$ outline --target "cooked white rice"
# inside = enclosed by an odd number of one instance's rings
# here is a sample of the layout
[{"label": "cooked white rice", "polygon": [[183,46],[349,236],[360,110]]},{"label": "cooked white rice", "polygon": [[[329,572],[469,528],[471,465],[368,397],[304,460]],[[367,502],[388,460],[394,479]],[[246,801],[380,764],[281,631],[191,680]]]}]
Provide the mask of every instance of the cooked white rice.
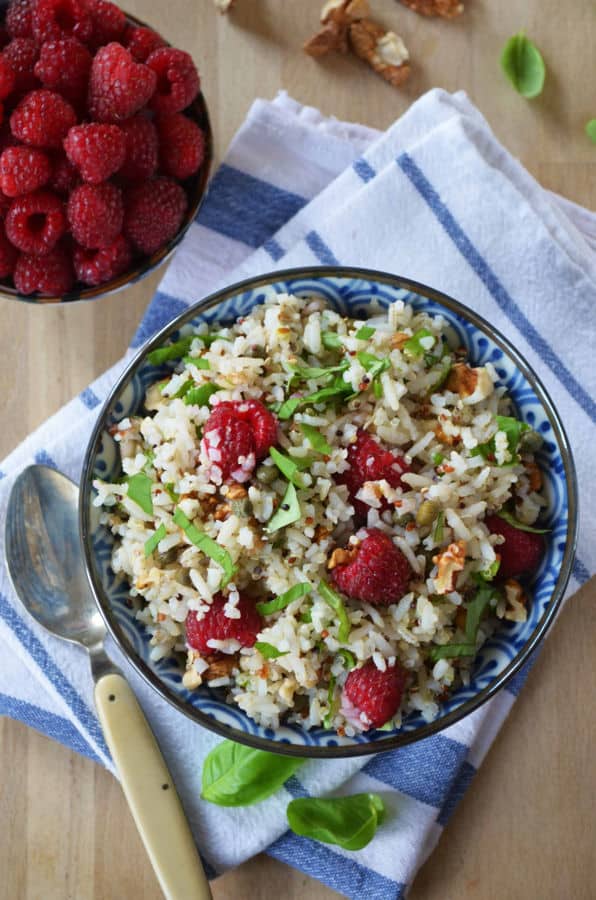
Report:
[{"label": "cooked white rice", "polygon": [[[513,501],[518,519],[534,523],[544,502],[529,474],[532,454],[511,455],[506,433],[498,430],[496,415],[515,415],[491,365],[476,370],[465,364],[445,321],[398,302],[368,322],[350,320],[325,306],[323,300],[280,294],[205,343],[203,325],[172,376],[147,391],[145,415],[122,420],[113,433],[120,446],[124,476],[145,473],[151,480],[153,513],[144,512],[127,494],[128,483],[95,482],[97,506],[104,506],[103,520],[117,537],[111,567],[129,580],[140,620],[152,635],[152,656],[156,660],[173,653],[186,654],[185,686],[193,690],[206,681],[214,662],[186,646],[185,621],[190,609],[201,619],[221,587],[222,567],[194,545],[173,518],[176,505],[201,530],[229,552],[235,566],[233,581],[225,587],[227,617],[238,617],[238,590],[267,601],[306,581],[313,591],[265,619],[257,641],[267,642],[286,655],[266,660],[256,648],[241,648],[237,641],[211,642],[215,657],[229,664],[212,668],[210,686],[225,689],[228,699],[261,724],[275,728],[282,721],[296,721],[308,728],[324,724],[347,736],[366,725],[347,713],[340,696],[350,663],[337,651],[347,648],[359,666],[371,660],[381,670],[397,661],[410,672],[409,684],[392,725],[398,728],[402,716],[417,709],[430,721],[437,713],[440,699],[469,676],[470,657],[433,659],[433,648],[465,641],[465,604],[476,587],[472,574],[489,570],[497,559],[499,537],[489,535],[483,516]],[[278,449],[289,457],[313,459],[302,475],[299,521],[269,535],[264,529],[289,484],[269,457],[260,463],[246,484],[247,502],[228,502],[229,485],[215,484],[212,447],[209,461],[199,435],[216,403],[254,398],[275,409],[286,399],[293,366],[332,367],[342,360],[349,364],[344,372],[305,379],[301,392],[314,393],[339,376],[353,387],[354,399],[300,407],[291,418],[280,422]],[[356,532],[346,486],[336,484],[334,476],[347,470],[347,450],[360,428],[404,457],[413,470],[402,477],[404,488],[393,488],[385,481],[366,483],[357,497],[369,504],[367,525],[387,532],[410,563],[414,575],[407,594],[385,608],[343,598],[351,627],[348,641],[338,641],[338,618],[316,589],[322,579],[333,582],[327,565],[334,548],[357,543],[364,532]],[[493,609],[477,628],[476,647],[483,643],[498,617],[524,618],[525,598],[514,590],[492,600]],[[188,404],[180,394],[189,380],[197,386],[215,382],[219,389],[203,406]],[[314,425],[333,450],[326,457],[314,451],[298,424]],[[464,568],[445,579],[443,569],[455,541],[465,557]],[[363,351],[389,363],[388,367],[370,380]],[[453,368],[459,359],[461,374],[472,372],[472,386],[454,387]],[[144,546],[162,524],[166,534],[147,557]],[[336,348],[325,349],[322,334],[337,334]],[[364,324],[375,330],[368,338],[355,337]],[[491,459],[476,449],[492,442]],[[414,335],[418,355],[404,344]],[[390,510],[382,511],[381,498],[389,502]]]}]

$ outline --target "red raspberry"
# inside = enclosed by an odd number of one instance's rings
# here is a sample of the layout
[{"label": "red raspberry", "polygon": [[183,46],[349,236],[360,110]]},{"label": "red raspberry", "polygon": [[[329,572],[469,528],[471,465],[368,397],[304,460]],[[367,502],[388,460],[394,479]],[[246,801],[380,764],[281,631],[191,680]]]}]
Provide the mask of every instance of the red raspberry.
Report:
[{"label": "red raspberry", "polygon": [[203,132],[195,123],[179,112],[160,116],[157,123],[160,140],[160,153],[161,167],[165,173],[180,180],[184,180],[197,172],[204,159],[205,141]]},{"label": "red raspberry", "polygon": [[75,37],[85,43],[89,40],[92,32],[93,25],[90,13],[84,0],[36,0],[32,9],[32,20],[33,34],[39,44],[49,40],[56,40],[70,36]]},{"label": "red raspberry", "polygon": [[17,249],[11,244],[6,235],[4,225],[0,224],[0,278],[6,278],[12,275],[14,270],[17,259],[19,254]]},{"label": "red raspberry", "polygon": [[64,155],[61,154],[54,158],[52,173],[48,185],[54,191],[60,194],[68,195],[80,182],[80,178],[78,170]]},{"label": "red raspberry", "polygon": [[0,54],[0,100],[6,99],[14,89],[16,81],[16,76],[7,58]]},{"label": "red raspberry", "polygon": [[144,27],[131,27],[127,32],[125,42],[127,47],[134,58],[138,61],[145,62],[154,50],[164,46],[166,43],[162,37],[156,32],[151,29]]},{"label": "red raspberry", "polygon": [[6,197],[0,190],[0,220],[4,221],[12,203],[12,198]]},{"label": "red raspberry", "polygon": [[116,277],[124,272],[130,267],[132,260],[132,251],[129,243],[124,236],[119,235],[114,242],[107,247],[95,250],[90,250],[76,246],[74,253],[74,266],[76,275],[79,281],[91,286],[96,286]]},{"label": "red raspberry", "polygon": [[31,92],[21,101],[10,117],[10,124],[13,134],[25,144],[45,148],[61,148],[63,140],[70,128],[76,124],[76,115],[71,105],[57,93],[43,89]]},{"label": "red raspberry", "polygon": [[10,36],[14,38],[27,38],[32,37],[33,32],[32,27],[32,11],[35,0],[13,0],[8,7],[5,19],[5,26]]},{"label": "red raspberry", "polygon": [[51,174],[51,164],[46,154],[40,150],[23,146],[16,146],[5,149],[0,156],[0,188],[7,197],[14,197],[34,191],[41,187],[48,182]]},{"label": "red raspberry", "polygon": [[83,184],[73,190],[67,205],[67,214],[73,236],[77,242],[85,248],[92,249],[107,247],[114,242],[122,230],[123,214],[122,192],[111,183],[104,183],[99,185]]},{"label": "red raspberry", "polygon": [[[356,499],[356,495],[366,482],[371,481],[385,480],[394,488],[402,486],[401,476],[410,469],[403,459],[380,445],[367,431],[359,430],[356,442],[349,447],[347,458],[350,468],[336,478],[338,483],[347,485],[350,499],[358,519],[366,521],[369,505],[360,500]],[[380,511],[388,509],[390,505],[384,500]]]},{"label": "red raspberry", "polygon": [[35,65],[34,72],[44,86],[59,93],[72,103],[78,106],[86,97],[87,89],[92,59],[90,52],[82,43],[75,38],[69,37],[58,40],[46,41],[41,48],[39,59]]},{"label": "red raspberry", "polygon": [[121,42],[127,27],[127,18],[120,8],[108,0],[96,0],[91,5],[90,10],[93,26],[90,44],[96,48],[112,42]]},{"label": "red raspberry", "polygon": [[131,116],[146,104],[154,92],[157,80],[155,72],[143,64],[135,62],[128,50],[116,43],[111,43],[99,49],[92,63],[89,90],[89,107],[91,115],[97,120],[107,122],[118,122]]},{"label": "red raspberry", "polygon": [[168,242],[179,231],[187,206],[187,198],[183,189],[177,182],[165,177],[159,177],[129,188],[126,198],[125,232],[139,250],[146,254],[152,254]]},{"label": "red raspberry", "polygon": [[66,219],[62,200],[51,192],[42,190],[25,195],[14,200],[6,217],[6,233],[11,242],[24,253],[40,256],[45,256],[53,249],[66,230]]},{"label": "red raspberry", "polygon": [[15,76],[14,91],[18,96],[38,87],[39,83],[34,73],[34,66],[38,56],[38,49],[35,41],[29,38],[16,37],[2,50],[2,58],[10,64]]},{"label": "red raspberry", "polygon": [[533,575],[538,568],[545,551],[545,543],[543,535],[524,531],[513,526],[497,515],[490,515],[485,518],[485,524],[491,534],[499,534],[505,538],[505,542],[495,548],[495,552],[500,555],[499,579],[515,578]]},{"label": "red raspberry", "polygon": [[254,602],[242,593],[236,608],[240,611],[240,618],[228,618],[223,611],[227,599],[221,594],[217,594],[213,599],[211,606],[202,619],[198,620],[196,612],[190,611],[186,620],[186,637],[188,645],[201,653],[208,654],[214,652],[214,648],[209,646],[208,641],[213,640],[223,641],[232,639],[238,641],[242,647],[252,647],[263,626],[261,617],[257,611]]},{"label": "red raspberry", "polygon": [[200,78],[194,62],[189,54],[181,50],[169,47],[156,49],[147,59],[147,65],[156,73],[157,81],[155,92],[150,102],[151,107],[160,113],[169,113],[182,111],[192,102],[199,93],[200,85]]},{"label": "red raspberry", "polygon": [[140,113],[132,118],[122,123],[120,127],[124,133],[126,141],[126,156],[124,164],[119,171],[120,175],[132,180],[145,180],[149,178],[155,173],[158,163],[158,136],[155,126],[152,121]]},{"label": "red raspberry", "polygon": [[342,700],[342,710],[350,721],[360,729],[380,728],[396,714],[400,706],[402,697],[407,680],[407,672],[398,664],[388,667],[383,671],[377,668],[372,660],[362,667],[350,671],[344,686]]},{"label": "red raspberry", "polygon": [[215,482],[231,479],[240,482],[248,481],[257,462],[267,456],[270,447],[277,443],[277,419],[258,401],[253,399],[244,401],[226,401],[217,403],[205,425],[202,447],[212,464],[212,474]]},{"label": "red raspberry", "polygon": [[14,272],[14,283],[19,293],[26,295],[38,292],[43,295],[60,296],[70,291],[74,283],[74,279],[70,257],[63,247],[58,246],[46,256],[42,257],[24,254],[19,255]]},{"label": "red raspberry", "polygon": [[6,28],[0,26],[0,48],[4,48],[10,41],[11,37]]},{"label": "red raspberry", "polygon": [[376,605],[387,606],[398,601],[406,592],[412,575],[410,564],[388,535],[378,529],[370,528],[367,532],[366,538],[358,545],[355,557],[351,562],[333,568],[333,577],[340,590],[349,597]]},{"label": "red raspberry", "polygon": [[70,129],[64,143],[64,148],[68,157],[72,163],[78,166],[82,177],[87,183],[98,184],[106,180],[120,168],[124,162],[126,154],[126,143],[124,133],[117,125],[91,123],[75,126]]}]

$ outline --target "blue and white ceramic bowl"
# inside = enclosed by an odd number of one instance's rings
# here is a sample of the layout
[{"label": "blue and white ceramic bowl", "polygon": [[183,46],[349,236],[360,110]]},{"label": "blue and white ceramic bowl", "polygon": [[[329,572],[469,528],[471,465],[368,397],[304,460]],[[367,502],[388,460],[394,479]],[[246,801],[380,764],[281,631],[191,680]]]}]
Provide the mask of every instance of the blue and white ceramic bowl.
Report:
[{"label": "blue and white ceramic bowl", "polygon": [[[132,361],[107,400],[91,438],[84,467],[80,496],[81,533],[88,576],[109,630],[130,661],[159,694],[186,715],[219,734],[262,749],[315,757],[353,756],[389,750],[437,732],[476,709],[515,675],[545,634],[554,619],[568,581],[574,554],[576,531],[576,487],[573,460],[561,422],[538,378],[508,341],[479,316],[457,302],[433,289],[390,275],[359,269],[316,268],[279,272],[237,284],[199,302],[155,336]],[[230,323],[276,292],[323,296],[333,306],[351,317],[367,318],[376,306],[384,307],[400,298],[417,308],[444,315],[476,366],[491,361],[517,407],[517,414],[545,438],[538,457],[545,481],[548,506],[545,518],[550,531],[547,552],[533,585],[533,598],[526,623],[504,622],[476,656],[469,686],[459,688],[442,704],[439,717],[429,724],[418,714],[410,714],[399,729],[389,732],[373,731],[350,738],[339,738],[336,733],[322,729],[305,730],[294,724],[275,731],[259,726],[237,707],[229,706],[217,692],[205,687],[191,693],[182,686],[182,670],[174,658],[157,662],[150,660],[148,635],[136,617],[126,583],[116,579],[110,567],[113,538],[99,523],[99,510],[92,505],[94,477],[112,480],[120,476],[118,450],[108,430],[113,423],[140,410],[147,386],[165,375],[172,363],[156,368],[147,362],[147,353],[170,339],[174,340],[201,322]]]}]

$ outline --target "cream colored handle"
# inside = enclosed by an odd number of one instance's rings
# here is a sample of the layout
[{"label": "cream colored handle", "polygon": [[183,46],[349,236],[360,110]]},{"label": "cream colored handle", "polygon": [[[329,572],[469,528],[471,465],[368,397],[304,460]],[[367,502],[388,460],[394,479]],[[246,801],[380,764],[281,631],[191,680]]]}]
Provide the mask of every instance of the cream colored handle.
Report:
[{"label": "cream colored handle", "polygon": [[167,900],[211,900],[212,896],[184,811],[165,762],[152,732],[132,689],[121,674],[111,673],[99,678],[95,688],[95,701],[106,740],[119,773],[125,796],[163,892]]}]

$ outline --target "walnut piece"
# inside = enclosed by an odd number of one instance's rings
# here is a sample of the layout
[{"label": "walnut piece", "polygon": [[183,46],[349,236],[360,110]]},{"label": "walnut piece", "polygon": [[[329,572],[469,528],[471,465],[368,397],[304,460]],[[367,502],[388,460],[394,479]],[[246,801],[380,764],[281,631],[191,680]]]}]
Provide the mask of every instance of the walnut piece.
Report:
[{"label": "walnut piece", "polygon": [[222,657],[214,656],[206,657],[205,661],[209,663],[209,668],[203,674],[204,681],[209,682],[221,678],[230,676],[233,670],[238,664],[237,654]]},{"label": "walnut piece", "polygon": [[540,491],[543,481],[542,474],[538,466],[535,462],[527,462],[524,464],[529,481],[530,489],[534,492]]},{"label": "walnut piece", "polygon": [[493,393],[494,385],[489,373],[485,367],[473,368],[464,363],[459,362],[454,364],[446,382],[447,390],[458,393],[465,405],[472,405],[485,399]]},{"label": "walnut piece", "polygon": [[396,332],[391,336],[390,341],[390,345],[392,349],[402,349],[405,344],[410,338],[411,336],[404,332]]},{"label": "walnut piece", "polygon": [[333,552],[327,564],[327,568],[331,570],[340,565],[346,565],[352,562],[357,557],[357,548],[349,550],[348,549],[336,548]]},{"label": "walnut piece", "polygon": [[236,483],[229,486],[227,491],[226,498],[231,501],[240,500],[245,498],[248,496],[248,492],[244,485]]},{"label": "walnut piece", "polygon": [[464,10],[464,5],[458,0],[400,0],[401,3],[422,16],[431,17],[439,16],[447,19],[456,17],[462,14]]},{"label": "walnut piece", "polygon": [[214,0],[215,5],[220,13],[227,13],[235,4],[236,0]]},{"label": "walnut piece", "polygon": [[433,562],[438,566],[438,572],[434,579],[435,584],[436,594],[443,595],[455,590],[457,576],[464,568],[466,548],[466,541],[460,540],[452,543],[441,553],[433,558]]},{"label": "walnut piece", "polygon": [[324,5],[321,11],[320,19],[322,24],[326,24],[330,21],[335,21],[346,25],[350,22],[370,16],[370,11],[368,0],[329,0]]},{"label": "walnut piece", "polygon": [[522,587],[518,581],[510,578],[504,584],[507,604],[504,617],[507,620],[515,622],[525,622],[527,619],[527,612],[525,607],[526,601],[526,596]]},{"label": "walnut piece", "polygon": [[355,54],[365,61],[382,77],[395,87],[402,85],[410,75],[409,54],[401,38],[393,32],[387,31],[381,26],[368,18],[353,22],[350,26],[349,33],[350,45]]},{"label": "walnut piece", "polygon": [[348,41],[348,31],[350,23],[369,14],[368,0],[329,0],[322,8],[320,17],[323,28],[306,42],[303,49],[309,55],[313,57],[321,57],[332,51],[347,53],[349,48]]}]

